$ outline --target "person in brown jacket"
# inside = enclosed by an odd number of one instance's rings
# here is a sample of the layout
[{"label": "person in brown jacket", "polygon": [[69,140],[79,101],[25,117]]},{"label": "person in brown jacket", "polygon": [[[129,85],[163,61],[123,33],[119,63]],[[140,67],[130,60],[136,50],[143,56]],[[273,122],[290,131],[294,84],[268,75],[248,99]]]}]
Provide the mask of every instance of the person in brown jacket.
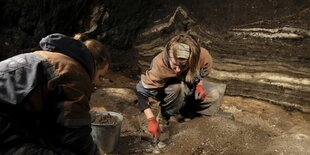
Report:
[{"label": "person in brown jacket", "polygon": [[0,62],[0,154],[7,155],[17,154],[30,155],[79,154],[84,155],[93,154],[97,154],[97,148],[91,137],[91,120],[89,112],[90,108],[89,103],[93,89],[93,84],[99,77],[107,72],[109,65],[108,61],[109,57],[106,49],[99,41],[92,39],[87,39],[84,35],[78,34],[74,38],[58,33],[45,36],[40,42],[40,46],[42,50],[17,55]]},{"label": "person in brown jacket", "polygon": [[219,94],[216,90],[208,89],[206,86],[207,80],[204,78],[210,73],[212,66],[212,58],[209,52],[205,48],[201,48],[195,36],[188,34],[181,34],[175,36],[169,40],[164,50],[153,58],[150,69],[141,75],[141,79],[136,86],[136,92],[138,99],[138,105],[140,110],[143,111],[148,121],[148,130],[154,138],[158,137],[160,130],[159,122],[158,118],[156,119],[149,105],[149,97],[153,97],[160,101],[160,111],[158,116],[161,116],[167,124],[171,116],[175,116],[178,122],[184,121],[184,117],[190,117],[199,114],[209,115],[207,110],[215,101],[219,99]]}]

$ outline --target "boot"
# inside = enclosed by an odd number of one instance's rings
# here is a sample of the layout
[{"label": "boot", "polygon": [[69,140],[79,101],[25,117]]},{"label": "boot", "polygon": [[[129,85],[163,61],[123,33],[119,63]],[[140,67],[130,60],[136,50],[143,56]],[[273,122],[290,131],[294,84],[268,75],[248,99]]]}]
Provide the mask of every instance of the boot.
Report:
[{"label": "boot", "polygon": [[160,127],[160,131],[163,132],[168,128],[169,124],[170,115],[168,114],[163,114],[161,110],[158,112],[157,118],[156,116],[156,120],[158,121]]},{"label": "boot", "polygon": [[178,113],[179,114],[175,114],[174,116],[176,120],[176,121],[180,123],[185,121],[185,118],[182,114]]}]

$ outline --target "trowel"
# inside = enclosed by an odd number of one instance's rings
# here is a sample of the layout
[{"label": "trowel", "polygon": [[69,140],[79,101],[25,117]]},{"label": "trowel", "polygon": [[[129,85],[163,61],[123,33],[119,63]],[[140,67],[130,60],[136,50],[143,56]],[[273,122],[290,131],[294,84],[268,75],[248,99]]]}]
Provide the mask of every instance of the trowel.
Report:
[{"label": "trowel", "polygon": [[161,153],[161,149],[165,147],[167,145],[165,143],[161,142],[159,138],[160,138],[160,132],[158,132],[157,136],[153,138],[153,140],[152,144],[154,148],[153,147],[153,152],[151,153],[157,154]]}]

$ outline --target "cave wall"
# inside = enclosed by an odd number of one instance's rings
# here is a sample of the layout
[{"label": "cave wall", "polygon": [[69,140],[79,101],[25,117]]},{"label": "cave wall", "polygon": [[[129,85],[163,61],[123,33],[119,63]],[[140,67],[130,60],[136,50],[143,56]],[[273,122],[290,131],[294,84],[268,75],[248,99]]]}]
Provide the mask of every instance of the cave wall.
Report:
[{"label": "cave wall", "polygon": [[213,0],[159,0],[155,1],[137,0],[70,0],[66,1],[30,0],[0,0],[1,25],[0,38],[1,59],[20,53],[29,52],[37,48],[38,41],[44,36],[50,33],[58,32],[70,35],[79,32],[85,32],[90,36],[103,42],[110,49],[112,58],[112,69],[130,72],[135,77],[149,67],[150,62],[155,55],[162,50],[167,40],[176,33],[190,32],[198,36],[202,46],[209,50],[214,59],[214,68],[209,77],[211,80],[224,82],[228,85],[226,94],[250,97],[264,100],[293,109],[298,109],[305,112],[310,112],[310,46],[310,0],[249,0],[245,1]]},{"label": "cave wall", "polygon": [[241,96],[254,98],[271,102],[285,107],[289,110],[296,109],[306,112],[310,112],[310,37],[310,5],[309,1],[295,1],[291,0],[285,1],[247,1],[243,3],[238,1],[209,1],[196,0],[192,1],[183,1],[174,6],[173,4],[174,9],[169,8],[165,17],[156,20],[141,32],[138,36],[135,47],[139,53],[139,65],[144,71],[148,68],[153,57],[158,53],[163,50],[166,42],[173,34],[188,32],[196,35],[199,39],[203,47],[209,50],[214,59],[214,66],[209,78],[211,80],[226,83],[227,87],[226,95]]},{"label": "cave wall", "polygon": [[8,1],[4,0],[0,0],[0,19],[2,22],[0,26],[0,36],[1,42],[0,47],[2,51],[0,55],[0,60],[19,53],[28,52],[37,47],[40,39],[46,35],[52,33],[62,33],[71,36],[79,32],[86,32],[91,38],[95,38],[103,42],[106,46],[111,47],[112,52],[111,53],[113,61],[121,66],[126,66],[116,62],[122,61],[122,57],[127,57],[135,54],[131,51],[137,32],[147,24],[149,15],[153,7],[158,7],[156,2],[150,6],[148,1],[140,0],[103,0],[74,0],[60,1],[38,0],[12,0]]}]

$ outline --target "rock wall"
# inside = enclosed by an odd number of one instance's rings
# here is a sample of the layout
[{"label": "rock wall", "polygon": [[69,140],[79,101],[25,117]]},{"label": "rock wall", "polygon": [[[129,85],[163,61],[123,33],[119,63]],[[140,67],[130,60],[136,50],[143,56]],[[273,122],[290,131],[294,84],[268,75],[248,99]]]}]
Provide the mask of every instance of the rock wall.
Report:
[{"label": "rock wall", "polygon": [[197,35],[203,47],[209,50],[215,60],[214,68],[210,75],[211,80],[220,81],[228,84],[226,95],[234,95],[250,97],[269,101],[273,103],[283,105],[289,109],[298,109],[305,112],[310,112],[310,46],[310,0],[250,0],[246,1],[212,0],[159,0],[155,1],[135,0],[74,0],[63,1],[33,0],[0,0],[0,18],[1,22],[0,39],[1,59],[20,53],[29,52],[37,48],[38,41],[44,36],[50,33],[58,32],[70,35],[79,32],[85,32],[91,37],[98,39],[110,48],[112,59],[112,69],[130,72],[134,78],[145,70],[154,56],[162,50],[167,40],[175,34],[183,32],[189,32]]},{"label": "rock wall", "polygon": [[81,32],[86,32],[90,37],[95,38],[101,41],[106,45],[111,48],[111,53],[114,64],[124,67],[125,65],[117,62],[123,61],[123,57],[132,57],[134,54],[131,49],[136,37],[137,32],[147,24],[149,15],[153,9],[153,7],[158,7],[155,1],[153,5],[149,5],[149,2],[144,0],[107,0],[103,1],[99,0],[69,0],[65,1],[33,0],[9,0],[11,1],[0,0],[0,20],[2,21],[0,33],[1,42],[0,47],[2,51],[0,55],[0,60],[19,53],[32,51],[37,46],[40,39],[48,34],[57,32],[71,36],[76,33]]},{"label": "rock wall", "polygon": [[[220,8],[224,9],[227,4],[227,9],[235,10],[234,15],[228,13],[229,11],[224,12],[218,11],[224,14],[219,17],[212,17],[212,15],[198,15],[201,10],[196,9],[202,6],[198,6],[192,11],[193,6],[181,4],[177,6],[164,18],[156,21],[142,32],[140,33],[135,46],[140,55],[138,64],[145,71],[148,67],[153,57],[163,49],[165,44],[169,38],[175,34],[182,32],[188,32],[194,34],[199,37],[202,46],[209,50],[214,59],[214,67],[209,77],[211,80],[223,82],[227,84],[227,88],[226,95],[232,95],[249,97],[272,102],[272,103],[282,105],[290,110],[294,109],[298,109],[305,112],[310,112],[310,42],[310,25],[309,21],[310,9],[310,3],[303,7],[299,6],[300,10],[278,14],[274,13],[275,16],[269,17],[272,11],[276,12],[281,10],[290,10],[291,6],[287,5],[293,3],[293,1],[286,1],[286,4],[280,9],[272,10],[280,6],[275,6],[265,9],[265,16],[261,17],[259,16],[251,19],[246,16],[242,17],[244,13],[251,14],[249,10],[242,10],[242,8],[250,5],[238,5],[228,2],[223,4]],[[212,21],[216,23],[223,20],[227,16],[233,19],[225,23],[219,24],[219,27],[207,25]],[[266,1],[262,1],[261,8],[265,6]],[[237,20],[237,15],[242,15]]]}]

